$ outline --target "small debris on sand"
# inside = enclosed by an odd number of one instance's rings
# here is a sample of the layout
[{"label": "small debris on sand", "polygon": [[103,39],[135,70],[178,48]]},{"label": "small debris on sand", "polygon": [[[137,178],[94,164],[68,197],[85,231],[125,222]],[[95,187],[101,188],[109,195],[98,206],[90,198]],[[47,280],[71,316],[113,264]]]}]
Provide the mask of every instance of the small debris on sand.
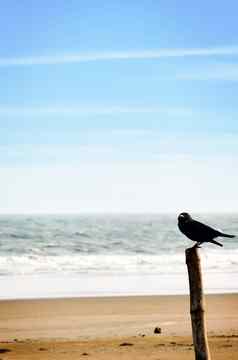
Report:
[{"label": "small debris on sand", "polygon": [[155,327],[154,332],[154,334],[161,334],[162,333],[162,329],[159,327]]},{"label": "small debris on sand", "polygon": [[133,343],[125,342],[123,343],[122,343],[118,346],[133,346],[134,344]]},{"label": "small debris on sand", "polygon": [[0,353],[4,353],[11,352],[11,350],[6,348],[0,348]]}]

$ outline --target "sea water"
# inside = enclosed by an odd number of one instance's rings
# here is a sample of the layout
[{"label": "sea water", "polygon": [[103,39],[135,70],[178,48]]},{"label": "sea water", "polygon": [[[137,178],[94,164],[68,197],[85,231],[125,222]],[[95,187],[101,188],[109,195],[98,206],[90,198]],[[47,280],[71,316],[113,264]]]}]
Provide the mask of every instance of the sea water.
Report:
[{"label": "sea water", "polygon": [[[86,296],[134,295],[157,294],[188,294],[188,282],[185,261],[185,249],[195,244],[181,234],[177,227],[177,218],[176,214],[104,215],[89,215],[0,215],[0,298],[26,298]],[[238,237],[233,239],[225,238],[220,238],[224,248],[211,244],[204,244],[200,250],[201,254],[205,290],[210,293],[238,291]],[[238,214],[197,214],[196,218],[228,233],[238,234]]]}]

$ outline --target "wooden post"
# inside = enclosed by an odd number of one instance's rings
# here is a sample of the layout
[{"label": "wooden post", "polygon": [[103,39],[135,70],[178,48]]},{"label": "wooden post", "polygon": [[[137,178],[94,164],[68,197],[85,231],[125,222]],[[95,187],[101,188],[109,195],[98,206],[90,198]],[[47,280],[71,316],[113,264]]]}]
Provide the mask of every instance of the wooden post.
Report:
[{"label": "wooden post", "polygon": [[203,293],[202,273],[201,270],[200,259],[198,249],[195,245],[194,247],[186,249],[185,253],[186,257],[186,262],[188,270],[189,281],[190,295],[190,309],[192,328],[193,340],[195,355],[195,360],[211,360],[210,355],[207,337],[205,317],[205,305]]}]

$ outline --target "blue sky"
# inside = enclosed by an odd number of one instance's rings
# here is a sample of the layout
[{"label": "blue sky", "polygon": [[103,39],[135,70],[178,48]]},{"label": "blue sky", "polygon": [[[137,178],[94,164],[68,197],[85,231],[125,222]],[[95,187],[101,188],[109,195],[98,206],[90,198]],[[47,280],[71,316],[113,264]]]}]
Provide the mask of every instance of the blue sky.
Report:
[{"label": "blue sky", "polygon": [[237,192],[238,116],[237,96],[238,84],[238,29],[236,17],[238,6],[235,1],[223,2],[201,1],[197,4],[186,1],[169,1],[87,1],[42,1],[38,4],[32,1],[10,1],[2,6],[0,17],[0,131],[0,172],[2,181],[0,213],[58,212],[176,212],[181,210],[198,211],[237,211],[236,196]]}]

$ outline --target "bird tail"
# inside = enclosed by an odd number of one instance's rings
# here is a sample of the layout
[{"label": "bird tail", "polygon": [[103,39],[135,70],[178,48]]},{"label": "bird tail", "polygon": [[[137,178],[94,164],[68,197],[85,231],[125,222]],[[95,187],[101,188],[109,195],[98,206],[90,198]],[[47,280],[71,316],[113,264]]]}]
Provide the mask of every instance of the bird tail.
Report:
[{"label": "bird tail", "polygon": [[220,233],[219,236],[224,237],[230,238],[234,238],[236,236],[234,235],[227,234],[223,233]]},{"label": "bird tail", "polygon": [[224,246],[220,243],[214,240],[210,240],[209,242],[217,245],[222,247]]}]

